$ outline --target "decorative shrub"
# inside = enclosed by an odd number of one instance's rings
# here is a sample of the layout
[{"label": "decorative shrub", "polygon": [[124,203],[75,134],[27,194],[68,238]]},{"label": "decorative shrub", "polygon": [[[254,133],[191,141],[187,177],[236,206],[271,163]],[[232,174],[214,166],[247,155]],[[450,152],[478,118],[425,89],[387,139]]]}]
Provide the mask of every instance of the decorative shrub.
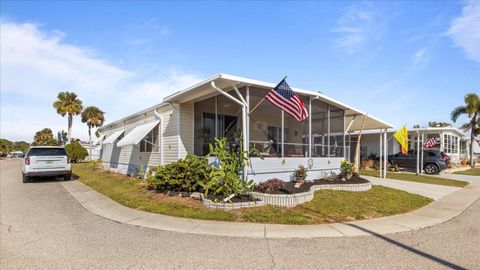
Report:
[{"label": "decorative shrub", "polygon": [[150,170],[146,179],[147,183],[147,187],[157,190],[164,191],[191,192],[199,191],[199,192],[203,191],[202,185],[207,182],[212,169],[208,164],[207,159],[201,158],[191,155],[187,155],[185,159],[162,166],[152,167]]},{"label": "decorative shrub", "polygon": [[341,162],[340,171],[342,175],[342,176],[351,175],[354,173],[355,169],[355,165],[346,160],[342,160]]},{"label": "decorative shrub", "polygon": [[88,156],[88,152],[87,149],[82,146],[81,145],[78,141],[73,141],[69,144],[65,145],[65,149],[67,152],[72,162],[77,162],[81,160],[83,160]]},{"label": "decorative shrub", "polygon": [[254,186],[254,190],[258,192],[264,193],[275,194],[279,193],[280,190],[285,188],[286,184],[285,182],[277,178],[273,178],[261,183]]},{"label": "decorative shrub", "polygon": [[301,178],[305,179],[308,175],[307,170],[303,165],[299,165],[297,169],[295,170],[294,175],[297,178]]},{"label": "decorative shrub", "polygon": [[237,152],[233,148],[227,149],[227,142],[226,138],[219,139],[215,137],[215,142],[209,145],[209,150],[210,152],[208,156],[215,156],[219,163],[219,167],[212,169],[206,182],[200,184],[203,188],[206,196],[211,192],[217,195],[228,196],[234,194],[238,197],[245,195],[252,191],[254,184],[253,180],[243,180],[239,177],[244,163],[248,163],[250,156],[254,155],[256,156],[260,156],[259,152],[255,149],[248,151],[243,151],[243,145],[240,137],[240,145]]}]

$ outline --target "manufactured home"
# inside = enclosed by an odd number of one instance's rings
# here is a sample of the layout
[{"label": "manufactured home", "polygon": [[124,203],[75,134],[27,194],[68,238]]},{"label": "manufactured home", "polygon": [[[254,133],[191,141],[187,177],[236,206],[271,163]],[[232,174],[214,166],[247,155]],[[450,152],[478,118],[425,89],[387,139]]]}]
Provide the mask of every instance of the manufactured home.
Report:
[{"label": "manufactured home", "polygon": [[[457,128],[453,127],[429,127],[425,128],[418,128],[408,129],[408,139],[409,149],[417,149],[418,143],[420,143],[420,147],[423,147],[424,142],[432,138],[435,140],[435,145],[429,149],[442,151],[449,155],[452,161],[458,163],[461,157],[461,141],[465,134]],[[363,131],[360,144],[360,156],[362,160],[373,154],[378,156],[380,152],[380,146],[378,142],[380,134],[378,131],[373,130],[369,131]],[[387,132],[388,140],[388,155],[396,154],[401,151],[400,145],[393,136],[396,130],[391,130]],[[354,146],[358,140],[358,132],[353,132],[346,137],[351,143]]]},{"label": "manufactured home", "polygon": [[340,161],[350,156],[350,146],[346,138],[346,133],[364,129],[384,133],[393,126],[370,115],[327,96],[320,92],[291,88],[302,99],[309,113],[309,117],[303,121],[298,121],[268,101],[263,99],[276,84],[225,74],[218,74],[188,88],[166,97],[159,104],[99,128],[102,140],[101,160],[105,169],[127,174],[142,174],[150,167],[169,163],[183,158],[188,154],[203,156],[208,155],[208,145],[217,137],[227,138],[229,147],[236,148],[243,144],[244,150],[257,149],[263,158],[253,156],[244,172],[249,178],[259,182],[275,177],[286,180],[290,179],[294,170],[300,165],[306,166],[310,171],[308,179],[317,178],[323,173],[338,172],[340,165]]}]

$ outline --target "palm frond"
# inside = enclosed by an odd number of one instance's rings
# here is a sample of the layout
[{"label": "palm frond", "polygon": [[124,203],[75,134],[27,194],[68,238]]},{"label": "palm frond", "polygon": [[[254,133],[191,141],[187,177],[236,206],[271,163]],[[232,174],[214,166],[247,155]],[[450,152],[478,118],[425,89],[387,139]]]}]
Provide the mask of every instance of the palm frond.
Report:
[{"label": "palm frond", "polygon": [[467,114],[466,107],[467,106],[457,106],[451,113],[451,120],[455,123],[458,118],[459,117],[464,114]]}]

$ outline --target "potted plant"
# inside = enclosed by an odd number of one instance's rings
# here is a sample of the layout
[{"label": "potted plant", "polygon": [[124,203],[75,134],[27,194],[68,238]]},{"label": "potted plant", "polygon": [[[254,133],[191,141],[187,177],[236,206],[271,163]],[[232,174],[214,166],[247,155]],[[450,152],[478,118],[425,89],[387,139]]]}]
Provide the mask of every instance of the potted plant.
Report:
[{"label": "potted plant", "polygon": [[299,165],[297,169],[295,170],[294,174],[296,181],[297,184],[302,185],[305,181],[306,176],[307,178],[307,170],[303,165]]},{"label": "potted plant", "polygon": [[355,168],[354,164],[347,161],[348,160],[342,160],[341,163],[340,171],[342,176],[343,177],[347,180],[350,180],[354,174]]}]

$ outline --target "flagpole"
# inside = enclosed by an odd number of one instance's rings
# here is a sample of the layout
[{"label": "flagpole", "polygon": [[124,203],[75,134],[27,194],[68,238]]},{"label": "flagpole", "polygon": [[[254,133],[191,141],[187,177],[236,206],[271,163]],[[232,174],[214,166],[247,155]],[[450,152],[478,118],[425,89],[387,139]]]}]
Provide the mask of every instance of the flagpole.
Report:
[{"label": "flagpole", "polygon": [[[265,97],[264,97],[260,100],[261,101],[257,103],[252,109],[249,113],[250,114],[254,112],[257,108],[265,99]],[[285,80],[286,80],[288,75],[285,75],[283,79],[282,78],[281,82]]]}]

